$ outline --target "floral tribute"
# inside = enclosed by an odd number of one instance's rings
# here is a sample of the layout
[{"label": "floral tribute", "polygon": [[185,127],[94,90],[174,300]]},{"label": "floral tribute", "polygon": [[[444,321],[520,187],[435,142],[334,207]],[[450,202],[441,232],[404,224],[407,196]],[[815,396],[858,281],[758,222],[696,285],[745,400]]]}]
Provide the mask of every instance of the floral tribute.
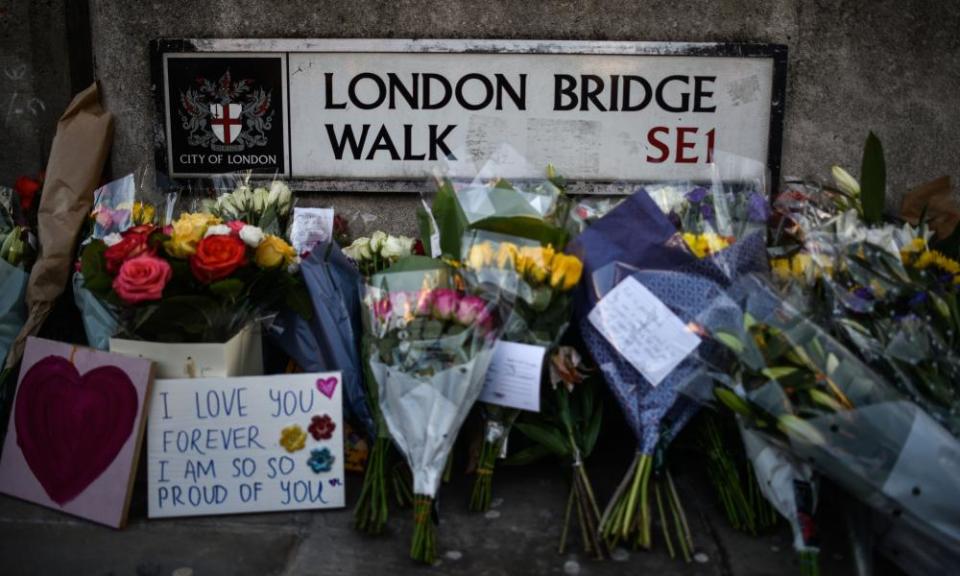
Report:
[{"label": "floral tribute", "polygon": [[[116,312],[122,336],[169,342],[226,341],[260,314],[286,306],[308,317],[311,312],[306,291],[298,274],[299,256],[285,239],[241,220],[225,220],[215,214],[200,212],[187,212],[180,215],[171,225],[163,227],[147,222],[90,242],[82,251],[79,264],[86,287]],[[265,219],[254,211],[243,215],[259,222]],[[274,205],[267,203],[266,210],[276,212]]]}]

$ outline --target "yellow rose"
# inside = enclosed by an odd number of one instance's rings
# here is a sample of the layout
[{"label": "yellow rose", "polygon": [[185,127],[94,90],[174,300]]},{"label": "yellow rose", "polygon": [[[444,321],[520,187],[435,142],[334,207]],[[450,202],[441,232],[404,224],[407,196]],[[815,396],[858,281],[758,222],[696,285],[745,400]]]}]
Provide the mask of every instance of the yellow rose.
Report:
[{"label": "yellow rose", "polygon": [[273,235],[266,235],[255,251],[254,261],[260,268],[267,269],[275,268],[281,265],[288,265],[293,262],[296,257],[296,251],[287,243],[282,239]]},{"label": "yellow rose", "polygon": [[496,256],[496,261],[498,268],[505,269],[517,269],[519,252],[518,248],[515,244],[508,242],[502,242],[499,246]]},{"label": "yellow rose", "polygon": [[550,277],[550,284],[553,288],[565,291],[572,289],[578,282],[581,276],[583,268],[583,264],[579,258],[561,253],[558,253],[553,256],[551,264],[552,271]]},{"label": "yellow rose", "polygon": [[492,247],[489,242],[482,242],[472,245],[469,250],[466,261],[467,267],[475,269],[483,268],[488,266],[492,263],[494,256]]},{"label": "yellow rose", "polygon": [[535,283],[541,283],[545,281],[548,275],[550,262],[554,255],[554,251],[552,247],[543,248],[538,246],[522,246],[519,251],[517,266],[519,272]]},{"label": "yellow rose", "polygon": [[210,214],[202,213],[183,213],[172,225],[171,238],[164,245],[167,252],[177,258],[186,258],[196,253],[196,246],[203,237],[208,227],[221,223],[220,219]]}]

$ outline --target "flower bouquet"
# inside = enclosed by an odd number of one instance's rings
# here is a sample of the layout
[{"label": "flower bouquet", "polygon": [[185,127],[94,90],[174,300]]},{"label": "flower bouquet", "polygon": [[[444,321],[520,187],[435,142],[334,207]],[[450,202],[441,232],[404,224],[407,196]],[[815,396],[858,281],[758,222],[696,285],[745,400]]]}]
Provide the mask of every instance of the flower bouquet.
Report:
[{"label": "flower bouquet", "polygon": [[874,510],[874,526],[913,533],[943,550],[955,550],[960,540],[960,511],[956,506],[960,485],[956,471],[960,458],[960,442],[862,362],[843,345],[777,295],[773,289],[757,276],[747,276],[729,288],[726,297],[718,299],[711,314],[701,316],[702,335],[724,346],[735,359],[732,370],[729,365],[707,362],[718,385],[715,393],[719,401],[742,416],[745,424],[826,476]]},{"label": "flower bouquet", "polygon": [[431,564],[436,556],[436,532],[433,516],[435,498],[448,457],[460,428],[482,389],[483,381],[499,331],[497,303],[457,291],[452,269],[433,259],[414,256],[399,261],[389,269],[372,277],[365,296],[364,323],[370,345],[366,352],[370,374],[377,383],[380,410],[391,436],[412,470],[414,483],[414,532],[410,551],[412,559]]},{"label": "flower bouquet", "polygon": [[[566,228],[571,203],[564,192],[565,182],[548,165],[546,179],[513,183],[501,178],[482,183],[478,177],[469,183],[456,183],[450,179],[441,179],[429,215],[424,212],[421,216],[424,237],[436,237],[435,247],[443,256],[462,262],[464,280],[471,289],[510,302],[512,311],[505,323],[502,340],[553,348],[568,326],[572,289],[578,281],[583,268],[578,258],[561,253],[570,235]],[[484,402],[480,405],[483,427],[481,444],[475,469],[476,477],[470,503],[471,510],[484,511],[490,507],[495,460],[503,456],[510,428],[521,411]],[[490,164],[483,171],[496,174],[499,167]]]},{"label": "flower bouquet", "polygon": [[36,240],[32,232],[35,228],[37,219],[36,208],[39,202],[39,194],[42,187],[42,177],[37,179],[27,176],[22,176],[17,179],[13,189],[0,187],[0,361],[5,361],[9,350],[26,319],[26,309],[24,303],[25,294],[30,268],[36,255],[34,248]]},{"label": "flower bouquet", "polygon": [[716,254],[709,250],[699,254],[683,240],[676,227],[649,194],[640,189],[588,229],[572,243],[572,252],[582,255],[589,280],[578,295],[576,314],[585,343],[620,405],[637,438],[638,451],[623,480],[601,518],[601,533],[609,545],[632,540],[637,547],[651,547],[652,497],[658,498],[663,534],[669,550],[675,551],[666,515],[671,515],[682,557],[689,559],[692,546],[681,502],[662,456],[671,441],[696,412],[701,401],[693,392],[704,387],[703,379],[696,377],[695,365],[681,361],[654,383],[637,369],[639,364],[627,360],[626,343],[610,340],[608,328],[620,323],[621,312],[603,312],[599,302],[624,281],[636,282],[649,270],[677,271],[675,276],[663,276],[661,284],[646,288],[684,322],[708,305],[715,288],[746,272],[766,270],[765,244],[762,232],[753,234]]},{"label": "flower bouquet", "polygon": [[507,463],[518,465],[529,463],[547,455],[557,457],[572,468],[571,487],[565,511],[558,552],[565,553],[571,525],[575,517],[579,526],[584,551],[602,560],[607,552],[605,544],[599,536],[600,511],[585,464],[596,445],[602,423],[603,408],[594,371],[584,367],[579,353],[572,346],[559,346],[551,353],[549,363],[549,377],[552,393],[541,414],[529,414],[516,423],[517,429],[535,444],[510,456]]},{"label": "flower bouquet", "polygon": [[268,187],[258,186],[251,180],[252,174],[248,172],[241,175],[228,175],[213,179],[216,189],[233,188],[232,192],[225,192],[213,199],[205,199],[202,203],[203,212],[211,214],[225,222],[240,221],[260,229],[266,234],[279,236],[286,230],[293,203],[291,190],[283,180],[273,180]]},{"label": "flower bouquet", "polygon": [[[578,282],[583,269],[579,258],[556,251],[552,246],[542,246],[536,241],[481,231],[467,232],[462,245],[465,252],[462,262],[463,278],[472,290],[502,298],[511,303],[511,313],[505,322],[502,340],[542,346],[549,349],[556,345],[568,326],[571,304],[571,290]],[[473,511],[484,511],[488,509],[492,498],[492,480],[496,459],[501,456],[510,428],[521,411],[483,402],[484,430],[470,506]]]},{"label": "flower bouquet", "polygon": [[[400,507],[408,505],[412,499],[408,470],[404,469],[402,462],[396,462],[395,450],[382,415],[378,399],[379,395],[377,381],[370,372],[367,359],[371,345],[370,334],[365,334],[361,341],[360,357],[368,411],[372,419],[372,443],[364,476],[363,486],[354,510],[355,528],[369,534],[380,534],[386,525],[389,515],[388,499],[391,492]],[[414,254],[417,242],[405,236],[396,236],[377,230],[370,235],[357,238],[343,249],[343,254],[355,264],[362,279],[367,282],[374,275],[388,268],[399,260]],[[392,473],[388,482],[388,469]]]},{"label": "flower bouquet", "polygon": [[170,226],[161,228],[153,224],[142,224],[88,243],[81,253],[79,265],[86,287],[117,315],[119,334],[125,337],[158,342],[224,342],[262,314],[286,305],[309,318],[311,311],[304,287],[297,274],[299,257],[284,239],[238,220],[224,221],[211,213],[182,213]]}]

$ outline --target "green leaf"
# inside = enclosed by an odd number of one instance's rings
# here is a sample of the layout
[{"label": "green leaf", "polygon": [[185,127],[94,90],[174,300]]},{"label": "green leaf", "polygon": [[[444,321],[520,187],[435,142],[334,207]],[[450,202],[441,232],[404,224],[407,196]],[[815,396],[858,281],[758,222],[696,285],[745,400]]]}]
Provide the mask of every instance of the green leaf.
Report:
[{"label": "green leaf", "polygon": [[766,368],[761,371],[763,375],[772,380],[780,380],[794,373],[798,370],[796,367],[786,366]]},{"label": "green leaf", "polygon": [[107,247],[102,241],[94,240],[85,247],[81,254],[81,271],[84,281],[84,286],[94,294],[102,299],[112,290],[112,277],[106,271],[104,253]]},{"label": "green leaf", "polygon": [[603,408],[602,403],[596,403],[588,425],[584,434],[582,449],[585,457],[589,456],[592,452],[596,444],[601,429],[603,412]]},{"label": "green leaf", "polygon": [[275,235],[279,234],[279,224],[277,214],[276,204],[270,204],[264,211],[259,222],[259,227],[266,233]]},{"label": "green leaf", "polygon": [[713,335],[715,339],[738,355],[743,353],[744,349],[744,345],[738,337],[730,333],[717,331]]},{"label": "green leaf", "polygon": [[533,441],[541,445],[552,453],[562,457],[569,455],[570,449],[564,437],[558,430],[532,423],[516,423],[516,428]]},{"label": "green leaf", "polygon": [[537,461],[551,454],[550,450],[539,444],[535,444],[511,455],[503,462],[508,465],[523,466]]},{"label": "green leaf", "polygon": [[722,387],[714,387],[714,396],[724,405],[736,413],[749,417],[753,417],[753,411],[746,401],[745,401],[732,391]]},{"label": "green leaf", "polygon": [[448,180],[444,180],[433,200],[432,211],[439,230],[441,250],[443,255],[456,260],[461,259],[461,242],[464,231],[468,225],[466,217],[458,203],[452,183]]},{"label": "green leaf", "polygon": [[423,244],[425,256],[433,258],[440,255],[432,255],[432,236],[435,232],[431,216],[427,211],[423,205],[418,206],[416,215],[421,243]]},{"label": "green leaf", "polygon": [[881,223],[885,204],[886,180],[886,172],[883,148],[879,138],[870,131],[864,147],[861,169],[861,198],[860,198],[864,221],[871,225]]},{"label": "green leaf", "polygon": [[243,281],[236,278],[229,278],[212,283],[208,286],[212,293],[216,295],[232,301],[238,297],[245,287]]}]

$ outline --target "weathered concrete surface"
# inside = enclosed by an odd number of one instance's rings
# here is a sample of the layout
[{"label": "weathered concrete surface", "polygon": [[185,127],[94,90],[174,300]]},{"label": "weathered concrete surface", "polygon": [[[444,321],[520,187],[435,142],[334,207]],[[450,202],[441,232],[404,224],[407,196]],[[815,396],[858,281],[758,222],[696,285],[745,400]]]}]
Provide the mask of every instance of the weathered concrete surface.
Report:
[{"label": "weathered concrete surface", "polygon": [[[895,197],[912,186],[945,173],[959,179],[960,140],[951,135],[960,125],[960,4],[953,2],[862,0],[839,3],[810,0],[703,0],[695,2],[609,0],[532,2],[450,0],[446,2],[403,0],[388,3],[376,2],[299,1],[267,4],[255,0],[130,3],[117,0],[93,0],[91,10],[97,73],[109,106],[118,117],[113,169],[118,175],[152,159],[152,102],[148,65],[148,40],[159,37],[244,37],[495,38],[710,41],[762,41],[788,44],[790,59],[783,163],[785,175],[826,177],[831,164],[839,163],[858,173],[862,142],[871,128],[881,137],[887,150],[891,193]],[[391,231],[412,231],[415,199],[353,194],[309,198],[310,203],[332,203],[341,209],[364,208],[380,216]]]},{"label": "weathered concrete surface", "polygon": [[[4,575],[53,574],[90,575],[185,576],[176,569],[189,568],[197,576],[285,576],[323,574],[427,574],[538,575],[561,574],[576,576],[635,574],[730,576],[790,575],[799,573],[786,529],[758,537],[746,537],[729,529],[712,504],[700,479],[680,476],[680,491],[686,504],[700,562],[686,563],[670,559],[659,541],[652,553],[620,549],[613,559],[598,563],[580,554],[576,537],[568,554],[558,555],[556,551],[566,494],[566,477],[557,466],[546,464],[521,470],[504,468],[497,472],[495,508],[485,515],[466,512],[469,484],[463,476],[442,487],[440,548],[439,561],[431,570],[414,564],[406,558],[412,522],[410,510],[396,512],[387,535],[376,538],[363,537],[353,530],[351,510],[145,521],[145,490],[141,484],[135,493],[130,526],[122,531],[114,531],[15,500],[0,496],[0,550]],[[826,576],[852,573],[842,539],[830,539],[823,554],[822,573]],[[605,497],[611,490],[623,468],[609,461],[591,467],[596,488]],[[351,505],[359,490],[359,478],[351,477],[347,487]]]},{"label": "weathered concrete surface", "polygon": [[11,185],[18,175],[36,173],[44,168],[57,121],[70,99],[70,81],[66,42],[65,11],[62,0],[19,1],[15,0],[0,0],[0,133],[2,137],[0,148],[0,185]]}]

